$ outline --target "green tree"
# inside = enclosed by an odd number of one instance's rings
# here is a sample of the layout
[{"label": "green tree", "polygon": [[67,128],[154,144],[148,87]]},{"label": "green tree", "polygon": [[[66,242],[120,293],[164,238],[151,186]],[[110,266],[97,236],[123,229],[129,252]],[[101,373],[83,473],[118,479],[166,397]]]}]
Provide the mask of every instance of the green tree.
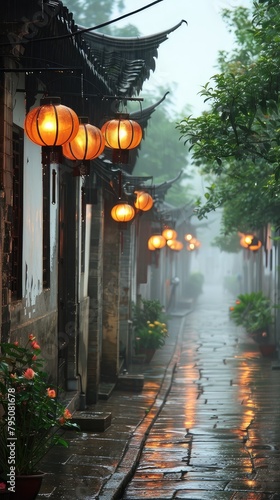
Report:
[{"label": "green tree", "polygon": [[[165,199],[173,205],[179,206],[195,198],[191,193],[191,188],[190,179],[192,179],[193,174],[188,164],[188,152],[181,147],[178,138],[178,134],[176,130],[176,121],[172,105],[172,100],[169,94],[166,98],[155,110],[149,122],[145,135],[145,139],[141,145],[141,151],[134,171],[135,175],[153,175],[153,180],[156,185],[174,178],[182,171],[180,179],[169,189]],[[159,101],[167,90],[159,86],[155,91],[144,98],[145,106],[146,107]]]},{"label": "green tree", "polygon": [[202,169],[212,180],[205,195],[206,201],[204,205],[198,199],[198,215],[200,219],[219,206],[225,207],[223,219],[224,232],[228,234],[233,231],[259,228],[269,222],[280,225],[279,185],[278,181],[280,166],[280,123],[278,98],[280,89],[280,54],[279,50],[280,32],[280,7],[279,2],[268,0],[254,4],[251,15],[247,9],[239,8],[232,11],[225,11],[224,16],[230,25],[230,29],[234,28],[236,39],[236,49],[230,54],[220,53],[219,58],[220,73],[216,74],[204,87],[201,93],[210,108],[196,119],[189,115],[177,125],[182,138],[192,151],[194,163]]},{"label": "green tree", "polygon": [[[65,4],[69,10],[73,13],[75,22],[80,25],[86,27],[91,27],[98,26],[113,19],[114,9],[116,8],[119,14],[114,17],[118,17],[118,15],[122,14],[125,6],[123,0],[101,0],[94,2],[88,2],[85,0],[66,0]],[[128,24],[124,27],[120,28],[114,23],[98,29],[98,31],[109,34],[113,36],[140,36],[140,33],[137,27],[132,24]]]}]

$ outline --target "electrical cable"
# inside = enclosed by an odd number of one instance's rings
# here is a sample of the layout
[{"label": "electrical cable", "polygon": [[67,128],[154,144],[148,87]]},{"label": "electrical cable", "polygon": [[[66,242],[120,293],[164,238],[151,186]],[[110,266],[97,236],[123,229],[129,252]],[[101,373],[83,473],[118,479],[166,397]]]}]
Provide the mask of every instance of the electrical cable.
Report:
[{"label": "electrical cable", "polygon": [[[154,2],[129,13],[125,14],[114,19],[100,24],[96,26],[88,28],[83,28],[74,32],[63,35],[55,36],[53,37],[41,38],[26,40],[31,43],[59,40],[74,37],[81,34],[102,28],[131,16],[136,14],[144,10],[153,6],[158,3],[164,0],[155,0]],[[19,41],[18,40],[14,42],[0,43],[0,47],[3,47],[11,45],[18,45]],[[24,36],[22,40],[25,40]]]}]

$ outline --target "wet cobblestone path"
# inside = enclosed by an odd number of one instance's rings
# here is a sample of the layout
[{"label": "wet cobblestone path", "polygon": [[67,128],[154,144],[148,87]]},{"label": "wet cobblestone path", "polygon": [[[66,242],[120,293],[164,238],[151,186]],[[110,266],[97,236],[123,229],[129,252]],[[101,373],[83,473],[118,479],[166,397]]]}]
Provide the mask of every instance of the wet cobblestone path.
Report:
[{"label": "wet cobblestone path", "polygon": [[223,295],[222,290],[213,288],[201,297],[195,311],[186,317],[181,342],[181,351],[172,386],[166,402],[148,436],[135,475],[122,496],[124,500],[156,499],[227,500],[280,500],[280,373],[277,360],[262,357],[258,345],[230,321],[228,314],[231,298]]}]

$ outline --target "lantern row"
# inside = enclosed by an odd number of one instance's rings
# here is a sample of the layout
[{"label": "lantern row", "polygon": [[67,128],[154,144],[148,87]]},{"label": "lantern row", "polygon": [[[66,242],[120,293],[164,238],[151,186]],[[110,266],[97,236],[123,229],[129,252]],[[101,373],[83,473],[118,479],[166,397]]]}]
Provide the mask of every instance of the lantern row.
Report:
[{"label": "lantern row", "polygon": [[106,146],[114,150],[129,150],[138,146],[142,139],[142,130],[140,125],[136,122],[130,119],[128,114],[117,113],[115,118],[106,122],[100,129],[88,123],[85,118],[79,119],[76,113],[70,108],[61,104],[59,97],[48,97],[41,99],[41,105],[31,110],[26,116],[25,121],[24,128],[27,135],[31,141],[40,146],[44,146],[53,147],[62,146],[62,150],[65,157],[71,160],[81,160],[79,161],[91,160],[97,157],[101,154]]},{"label": "lantern row", "polygon": [[[28,113],[25,119],[24,129],[29,139],[36,144],[43,147],[52,148],[62,147],[62,152],[65,157],[71,160],[87,161],[99,157],[104,150],[105,146],[113,150],[113,158],[125,163],[127,158],[121,152],[135,148],[139,145],[142,139],[142,129],[138,123],[130,119],[128,113],[117,113],[115,118],[104,123],[101,129],[88,123],[88,119],[84,117],[78,118],[77,114],[69,107],[62,105],[59,97],[49,97],[41,99],[40,106],[33,109]],[[132,220],[137,210],[147,211],[153,207],[153,198],[144,191],[136,192],[135,208],[126,202],[119,201],[113,208],[111,212],[112,218],[119,222],[126,222]]]},{"label": "lantern row", "polygon": [[[167,246],[172,250],[177,251],[181,251],[184,247],[183,243],[177,240],[177,232],[173,229],[169,228],[165,228],[161,234],[155,234],[151,236],[148,240],[148,249],[152,251],[163,248]],[[184,239],[188,242],[187,249],[188,251],[192,251],[200,247],[200,242],[189,233],[184,236]]]}]

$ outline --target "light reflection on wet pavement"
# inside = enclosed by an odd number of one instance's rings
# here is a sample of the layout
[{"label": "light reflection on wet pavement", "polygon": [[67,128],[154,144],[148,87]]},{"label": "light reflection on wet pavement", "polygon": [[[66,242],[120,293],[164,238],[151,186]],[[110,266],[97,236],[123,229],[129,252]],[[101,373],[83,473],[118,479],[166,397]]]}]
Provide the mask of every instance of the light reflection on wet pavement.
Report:
[{"label": "light reflection on wet pavement", "polygon": [[280,372],[277,368],[277,361],[262,356],[256,343],[230,321],[228,312],[233,298],[224,295],[221,290],[212,288],[209,293],[204,293],[196,307],[195,311],[186,317],[183,333],[181,354],[169,396],[150,432],[135,474],[122,498],[126,500],[150,499],[233,500],[280,500]]}]

